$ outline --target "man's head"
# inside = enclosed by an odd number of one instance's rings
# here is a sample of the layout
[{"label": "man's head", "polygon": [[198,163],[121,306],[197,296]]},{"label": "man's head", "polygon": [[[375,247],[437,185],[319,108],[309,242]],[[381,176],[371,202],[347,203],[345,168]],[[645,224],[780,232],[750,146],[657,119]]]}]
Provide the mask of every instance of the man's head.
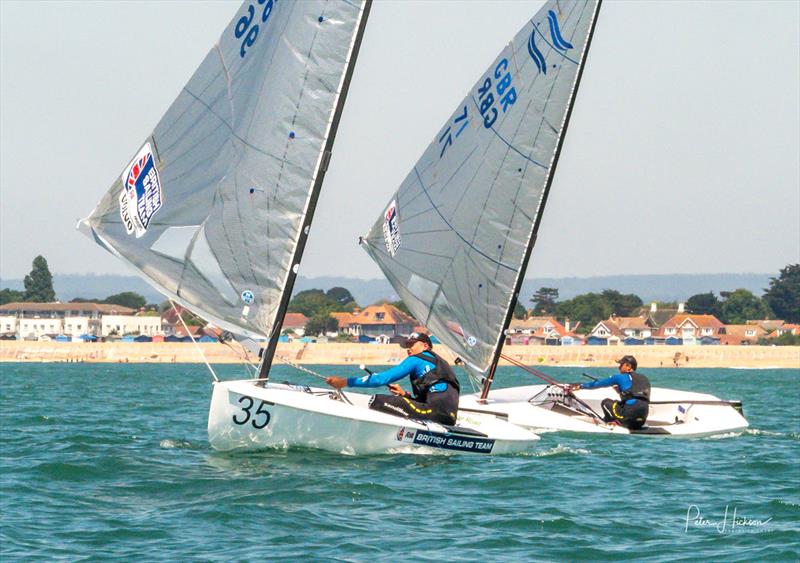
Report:
[{"label": "man's head", "polygon": [[619,365],[619,371],[622,373],[627,373],[632,372],[636,370],[638,366],[637,360],[632,355],[626,355],[616,361]]},{"label": "man's head", "polygon": [[401,342],[401,346],[406,349],[408,355],[415,355],[421,353],[426,350],[430,350],[432,347],[432,343],[428,335],[422,333],[412,332],[405,341]]}]

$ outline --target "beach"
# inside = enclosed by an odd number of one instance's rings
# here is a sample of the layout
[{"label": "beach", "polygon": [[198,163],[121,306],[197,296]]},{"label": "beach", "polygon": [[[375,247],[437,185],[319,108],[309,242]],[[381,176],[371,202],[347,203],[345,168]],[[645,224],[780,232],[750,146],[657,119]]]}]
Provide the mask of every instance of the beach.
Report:
[{"label": "beach", "polygon": [[[511,345],[503,347],[503,354],[528,365],[550,365],[592,367],[613,367],[617,358],[627,354],[636,356],[640,367],[685,367],[800,368],[800,346],[556,346]],[[210,364],[240,363],[243,357],[238,346],[231,347],[221,343],[111,343],[70,343],[31,341],[0,341],[0,362],[74,362],[97,363],[203,363],[199,348]],[[354,365],[390,365],[398,363],[406,357],[405,350],[396,345],[341,343],[280,343],[276,355],[276,364],[286,360],[300,364]],[[434,349],[449,361],[454,359],[449,351],[440,346]],[[250,361],[258,361],[251,354]],[[500,365],[509,365],[504,359]]]}]

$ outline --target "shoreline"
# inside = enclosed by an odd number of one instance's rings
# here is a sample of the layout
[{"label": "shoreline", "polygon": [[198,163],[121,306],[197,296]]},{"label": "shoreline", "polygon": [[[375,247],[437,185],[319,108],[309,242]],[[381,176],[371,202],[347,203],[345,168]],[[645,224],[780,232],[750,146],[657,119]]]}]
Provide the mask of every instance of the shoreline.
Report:
[{"label": "shoreline", "polygon": [[[508,345],[503,348],[503,354],[528,365],[566,366],[573,367],[613,367],[617,358],[627,354],[634,355],[642,367],[751,368],[777,368],[800,369],[800,346],[558,346]],[[0,341],[0,362],[134,363],[204,363],[196,347],[191,343],[70,343],[30,341]],[[362,363],[373,366],[398,364],[406,357],[405,351],[397,345],[338,343],[313,344],[291,343],[279,343],[277,355],[299,364],[358,365]],[[226,345],[215,343],[197,343],[210,364],[240,363],[242,359],[238,353]],[[454,356],[442,346],[434,349],[452,363]],[[507,361],[501,360],[500,365],[509,365]]]}]

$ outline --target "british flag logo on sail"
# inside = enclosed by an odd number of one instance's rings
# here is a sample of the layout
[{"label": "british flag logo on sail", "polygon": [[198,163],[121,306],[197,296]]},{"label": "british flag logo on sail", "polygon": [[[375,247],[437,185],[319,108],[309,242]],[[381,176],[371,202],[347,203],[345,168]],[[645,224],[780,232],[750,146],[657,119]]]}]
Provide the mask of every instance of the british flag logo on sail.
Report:
[{"label": "british flag logo on sail", "polygon": [[138,238],[144,235],[152,218],[161,207],[163,202],[162,188],[150,144],[146,143],[131,162],[122,175],[123,190],[119,198],[120,216],[128,234],[134,234]]},{"label": "british flag logo on sail", "polygon": [[394,199],[386,210],[384,217],[383,232],[387,251],[393,258],[400,246],[401,242],[398,225],[399,220],[396,202]]}]

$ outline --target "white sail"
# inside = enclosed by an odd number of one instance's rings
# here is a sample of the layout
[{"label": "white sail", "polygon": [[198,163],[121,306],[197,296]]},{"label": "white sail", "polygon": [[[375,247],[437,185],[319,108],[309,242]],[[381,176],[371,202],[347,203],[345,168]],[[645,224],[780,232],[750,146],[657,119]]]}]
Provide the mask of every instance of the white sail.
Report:
[{"label": "white sail", "polygon": [[330,1],[245,0],[215,45],[131,161],[80,228],[140,272],[155,288],[225,329],[252,337],[269,336],[280,321],[281,305],[296,269],[318,190],[330,153],[330,140],[364,12],[364,2],[344,0]]},{"label": "white sail", "polygon": [[486,377],[497,357],[535,235],[598,10],[600,0],[551,0],[531,19],[496,58],[436,135],[363,241],[365,249],[378,264],[412,313],[465,362],[476,378]]}]

